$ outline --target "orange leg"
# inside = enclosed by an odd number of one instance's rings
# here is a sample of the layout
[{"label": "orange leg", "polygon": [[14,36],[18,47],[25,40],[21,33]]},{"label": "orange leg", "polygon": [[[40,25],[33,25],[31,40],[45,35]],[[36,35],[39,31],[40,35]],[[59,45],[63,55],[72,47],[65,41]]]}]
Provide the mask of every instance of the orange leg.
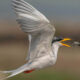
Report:
[{"label": "orange leg", "polygon": [[36,69],[31,69],[33,70],[24,71],[24,73],[30,73]]}]

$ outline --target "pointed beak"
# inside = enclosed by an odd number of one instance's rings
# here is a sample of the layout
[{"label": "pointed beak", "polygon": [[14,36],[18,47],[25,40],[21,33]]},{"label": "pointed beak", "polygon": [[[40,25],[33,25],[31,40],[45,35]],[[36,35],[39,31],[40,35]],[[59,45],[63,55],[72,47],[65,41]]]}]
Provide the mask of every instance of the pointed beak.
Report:
[{"label": "pointed beak", "polygon": [[62,42],[68,41],[73,39],[68,38],[64,38],[63,41],[62,39],[60,43],[64,46],[68,47],[72,47],[69,45]]}]

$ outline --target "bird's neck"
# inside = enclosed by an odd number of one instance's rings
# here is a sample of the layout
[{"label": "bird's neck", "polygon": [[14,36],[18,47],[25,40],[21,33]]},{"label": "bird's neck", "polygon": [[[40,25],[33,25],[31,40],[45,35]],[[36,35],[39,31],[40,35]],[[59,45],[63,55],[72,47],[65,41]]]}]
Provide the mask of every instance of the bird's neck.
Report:
[{"label": "bird's neck", "polygon": [[57,58],[58,50],[60,46],[58,44],[54,43],[53,42],[52,49],[53,55],[56,60]]}]

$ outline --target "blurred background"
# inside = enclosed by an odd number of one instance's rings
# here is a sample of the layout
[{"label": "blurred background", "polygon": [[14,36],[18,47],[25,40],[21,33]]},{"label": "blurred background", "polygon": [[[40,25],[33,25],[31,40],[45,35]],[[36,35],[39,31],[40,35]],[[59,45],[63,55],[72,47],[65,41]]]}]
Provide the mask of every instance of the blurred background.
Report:
[{"label": "blurred background", "polygon": [[[6,70],[15,69],[19,67],[24,64],[26,60],[25,59],[27,55],[28,43],[27,33],[26,35],[24,32],[23,33],[19,27],[19,24],[17,24],[16,19],[16,15],[15,15],[11,5],[11,0],[0,0],[0,70]],[[80,41],[80,0],[24,0],[26,1],[33,5],[35,7],[41,12],[46,15],[49,20],[50,18],[51,24],[55,26],[56,30],[56,36],[58,36],[69,37],[73,39],[73,40]],[[62,47],[61,47],[59,51],[57,63],[52,67],[46,69],[33,72],[34,73],[26,74],[22,73],[12,78],[8,79],[9,80],[80,80],[80,47],[77,47],[75,46],[70,48]],[[2,74],[1,76],[3,77]]]}]

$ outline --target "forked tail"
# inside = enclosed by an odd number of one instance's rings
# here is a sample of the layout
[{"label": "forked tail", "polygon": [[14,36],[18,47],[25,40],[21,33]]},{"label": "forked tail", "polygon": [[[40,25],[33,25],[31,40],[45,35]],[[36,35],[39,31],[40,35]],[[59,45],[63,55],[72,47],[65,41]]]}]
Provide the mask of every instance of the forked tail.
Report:
[{"label": "forked tail", "polygon": [[10,74],[10,75],[3,79],[0,80],[2,80],[12,77],[21,73],[28,70],[29,72],[30,69],[28,65],[29,64],[24,64],[24,65],[17,69],[9,71],[0,71],[0,73],[6,74]]}]

